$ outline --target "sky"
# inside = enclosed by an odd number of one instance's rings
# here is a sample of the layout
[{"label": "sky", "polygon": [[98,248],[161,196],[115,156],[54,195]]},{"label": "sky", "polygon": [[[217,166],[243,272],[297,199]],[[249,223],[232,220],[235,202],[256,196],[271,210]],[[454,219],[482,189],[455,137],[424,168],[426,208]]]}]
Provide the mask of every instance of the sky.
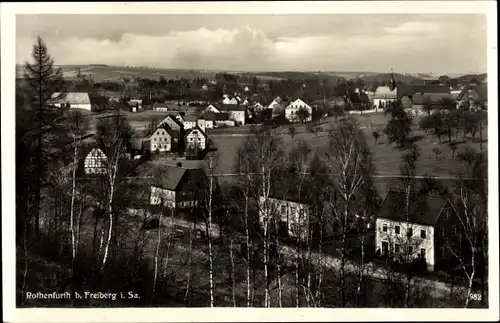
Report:
[{"label": "sky", "polygon": [[16,63],[21,64],[30,59],[33,43],[38,34],[43,37],[55,62],[60,65],[103,64],[122,66],[144,66],[161,68],[196,69],[238,71],[310,71],[389,72],[392,68],[395,72],[420,73],[486,73],[486,16],[477,14],[350,14],[227,15],[114,15],[36,14],[38,15],[16,15]]}]

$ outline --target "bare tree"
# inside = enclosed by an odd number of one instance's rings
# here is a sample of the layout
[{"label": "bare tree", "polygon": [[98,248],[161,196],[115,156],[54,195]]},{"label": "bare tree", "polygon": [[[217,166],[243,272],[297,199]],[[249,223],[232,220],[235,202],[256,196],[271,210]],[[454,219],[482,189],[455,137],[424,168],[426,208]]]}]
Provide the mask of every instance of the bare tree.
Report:
[{"label": "bare tree", "polygon": [[363,184],[366,175],[364,165],[369,153],[364,137],[355,120],[351,119],[346,119],[339,121],[332,133],[327,151],[323,156],[325,164],[328,170],[328,174],[331,185],[328,201],[334,217],[338,233],[341,235],[340,250],[341,255],[340,264],[340,278],[339,295],[342,307],[346,307],[346,256],[348,251],[347,238],[348,232],[357,213],[355,199]]},{"label": "bare tree", "polygon": [[[73,152],[72,175],[71,205],[70,206],[70,229],[71,235],[72,257],[71,268],[72,276],[74,273],[74,265],[76,257],[77,245],[75,236],[74,213],[75,206],[76,188],[76,174],[78,166],[79,156],[79,150],[82,144],[82,138],[87,128],[87,125],[85,121],[82,117],[80,113],[74,113],[72,116],[72,123],[71,128],[73,139],[74,152]],[[79,225],[78,230],[79,232]]]},{"label": "bare tree", "polygon": [[297,132],[296,128],[294,126],[290,126],[288,129],[288,131],[292,139],[292,142]]},{"label": "bare tree", "polygon": [[263,251],[265,290],[264,307],[270,307],[269,284],[269,244],[270,240],[269,232],[271,221],[269,208],[270,204],[271,185],[276,175],[275,171],[281,169],[283,162],[284,152],[281,138],[275,136],[270,129],[264,128],[257,129],[253,127],[244,145],[245,153],[245,158],[251,161],[251,169],[260,176],[256,189],[254,193],[257,204],[259,214],[259,218],[263,231],[264,253]]},{"label": "bare tree", "polygon": [[[459,157],[466,166],[466,170],[463,174],[459,174],[458,187],[457,217],[461,226],[460,233],[464,244],[468,247],[464,248],[447,243],[447,247],[453,255],[459,262],[468,280],[467,293],[465,299],[464,307],[468,308],[473,290],[473,284],[477,274],[481,261],[477,258],[481,258],[484,269],[487,257],[487,202],[486,159],[482,153],[478,153],[470,149],[459,155]],[[482,273],[483,278],[486,273]]]}]

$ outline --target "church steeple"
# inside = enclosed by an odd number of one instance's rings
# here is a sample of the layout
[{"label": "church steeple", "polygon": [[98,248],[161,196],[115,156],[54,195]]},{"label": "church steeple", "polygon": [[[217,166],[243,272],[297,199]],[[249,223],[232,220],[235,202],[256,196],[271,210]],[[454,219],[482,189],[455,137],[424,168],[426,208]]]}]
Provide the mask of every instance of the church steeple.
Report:
[{"label": "church steeple", "polygon": [[393,70],[391,67],[391,79],[389,85],[390,90],[392,91],[396,89],[397,85],[396,80],[395,82]]}]

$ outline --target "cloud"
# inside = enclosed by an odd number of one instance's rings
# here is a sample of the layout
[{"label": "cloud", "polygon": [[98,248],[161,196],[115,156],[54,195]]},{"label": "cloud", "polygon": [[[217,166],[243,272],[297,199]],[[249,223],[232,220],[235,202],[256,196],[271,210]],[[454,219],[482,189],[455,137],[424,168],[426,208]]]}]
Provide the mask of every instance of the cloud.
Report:
[{"label": "cloud", "polygon": [[[362,15],[355,17],[345,15],[329,17],[332,22],[328,24],[323,14],[312,17],[305,15],[294,17],[255,17],[254,22],[242,18],[231,28],[226,20],[224,27],[203,27],[201,21],[196,28],[194,22],[186,23],[178,28],[162,28],[159,20],[151,19],[150,24],[156,27],[149,33],[145,27],[135,28],[137,24],[131,20],[130,28],[125,29],[117,25],[105,32],[99,26],[112,26],[111,22],[106,20],[105,25],[98,25],[96,20],[92,28],[76,29],[80,34],[72,35],[60,25],[41,19],[41,30],[59,26],[55,32],[43,34],[51,54],[58,64],[100,64],[202,69],[241,70],[315,70],[388,71],[391,67],[399,71],[433,71],[440,72],[484,69],[486,64],[486,45],[484,23],[476,17],[472,25],[465,25],[455,17],[448,22],[443,17],[431,18],[413,17],[409,19]],[[17,53],[17,62],[21,63],[30,58],[31,48],[36,36],[35,29],[18,24]],[[215,20],[211,17],[207,25],[216,26]],[[83,24],[86,20],[79,17],[77,26]],[[468,46],[459,45],[466,38]]]}]

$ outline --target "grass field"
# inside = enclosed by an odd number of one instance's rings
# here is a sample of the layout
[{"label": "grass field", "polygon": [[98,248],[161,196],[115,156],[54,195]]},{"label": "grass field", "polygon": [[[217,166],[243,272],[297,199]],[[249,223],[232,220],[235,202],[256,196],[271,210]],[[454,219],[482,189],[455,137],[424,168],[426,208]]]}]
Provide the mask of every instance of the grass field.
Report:
[{"label": "grass field", "polygon": [[[383,132],[387,119],[382,113],[374,113],[376,114],[355,115],[366,137],[374,157],[378,175],[398,175],[401,161],[402,151],[397,148],[395,144],[388,144],[387,139]],[[420,135],[424,137],[416,143],[422,150],[422,155],[417,165],[418,169],[418,174],[423,175],[427,174],[435,176],[451,176],[461,169],[458,160],[452,158],[452,151],[443,136],[443,143],[439,143],[438,138],[430,134],[426,134],[415,125],[413,135]],[[238,135],[221,135],[213,136],[212,139],[217,147],[219,154],[219,162],[217,170],[220,173],[227,173],[233,170],[237,151],[246,138],[244,134]],[[317,138],[315,134],[306,131],[305,126],[296,126],[297,132],[293,141],[285,126],[280,132],[285,146],[288,150],[293,146],[293,142],[304,140],[309,144],[312,149],[317,149],[328,143],[328,136],[327,131],[331,126],[334,121],[331,119],[326,123],[321,125],[324,131],[318,134]],[[479,150],[479,143],[467,138],[466,142],[458,145],[457,153],[468,147],[472,147]],[[434,147],[438,147],[443,152],[436,161],[436,156],[432,150]],[[372,136],[372,131],[377,131],[382,134],[377,143]],[[487,129],[483,129],[483,137],[487,139]],[[482,146],[486,149],[488,143],[484,142]]]}]

